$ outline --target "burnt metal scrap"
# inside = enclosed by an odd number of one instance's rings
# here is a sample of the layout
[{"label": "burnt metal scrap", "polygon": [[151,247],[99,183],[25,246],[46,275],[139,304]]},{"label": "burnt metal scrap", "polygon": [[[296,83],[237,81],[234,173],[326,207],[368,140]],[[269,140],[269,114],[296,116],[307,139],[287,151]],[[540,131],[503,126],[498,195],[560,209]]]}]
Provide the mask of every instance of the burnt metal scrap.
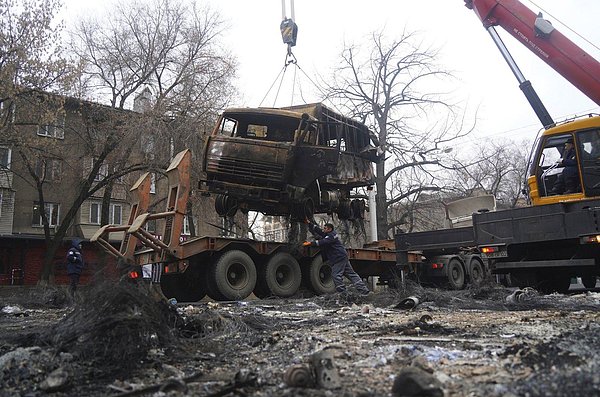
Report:
[{"label": "burnt metal scrap", "polygon": [[203,170],[207,176],[201,183],[201,190],[216,195],[215,210],[222,216],[233,216],[238,209],[259,211],[271,215],[291,215],[297,219],[311,218],[314,213],[337,213],[341,219],[362,217],[365,208],[364,199],[353,197],[353,189],[374,184],[373,163],[379,161],[377,143],[372,134],[364,124],[339,114],[319,103],[278,109],[268,108],[236,108],[226,110],[221,116],[213,132],[207,139],[204,151]]}]

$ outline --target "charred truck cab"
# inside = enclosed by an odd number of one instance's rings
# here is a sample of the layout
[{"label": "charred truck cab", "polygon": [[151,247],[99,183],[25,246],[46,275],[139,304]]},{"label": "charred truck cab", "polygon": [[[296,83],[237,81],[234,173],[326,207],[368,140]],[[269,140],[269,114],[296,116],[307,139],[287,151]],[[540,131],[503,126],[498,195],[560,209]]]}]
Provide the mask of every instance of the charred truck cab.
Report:
[{"label": "charred truck cab", "polygon": [[220,216],[233,216],[238,209],[245,211],[253,210],[272,215],[289,215],[297,219],[311,218],[314,213],[336,213],[341,219],[362,218],[365,207],[364,200],[352,196],[353,189],[374,184],[373,162],[377,161],[376,144],[366,125],[341,115],[319,103],[285,108],[234,108],[224,111],[220,117],[213,132],[207,139],[204,150],[203,170],[206,177],[200,184],[201,191],[215,194],[215,209]]}]

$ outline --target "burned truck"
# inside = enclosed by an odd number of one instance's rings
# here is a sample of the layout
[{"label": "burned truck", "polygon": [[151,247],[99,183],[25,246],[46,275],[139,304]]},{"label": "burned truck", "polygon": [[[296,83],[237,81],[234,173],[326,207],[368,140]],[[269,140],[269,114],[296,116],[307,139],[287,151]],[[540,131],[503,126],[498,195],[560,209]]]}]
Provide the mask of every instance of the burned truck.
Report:
[{"label": "burned truck", "polygon": [[221,216],[233,216],[238,211],[256,211],[271,215],[290,215],[292,219],[301,220],[312,217],[316,213],[336,213],[340,219],[362,218],[365,210],[365,199],[353,194],[356,188],[371,186],[374,182],[373,163],[378,161],[377,140],[364,124],[335,112],[320,103],[282,108],[234,108],[224,111],[204,146],[203,167],[205,178],[200,183],[200,191],[215,195],[215,210]]}]

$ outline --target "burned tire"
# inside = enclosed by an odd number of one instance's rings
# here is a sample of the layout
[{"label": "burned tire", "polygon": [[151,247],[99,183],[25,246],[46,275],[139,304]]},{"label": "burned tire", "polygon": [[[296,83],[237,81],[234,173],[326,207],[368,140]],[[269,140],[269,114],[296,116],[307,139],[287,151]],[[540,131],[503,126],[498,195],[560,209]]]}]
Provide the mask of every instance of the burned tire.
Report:
[{"label": "burned tire", "polygon": [[474,285],[479,285],[484,281],[485,277],[485,272],[484,267],[482,261],[478,258],[472,258],[470,264],[470,282]]},{"label": "burned tire", "polygon": [[214,285],[218,300],[238,300],[243,299],[250,295],[253,291],[256,283],[256,269],[253,261],[247,254],[239,250],[233,250],[222,254],[210,269],[211,276],[208,281],[214,281]]},{"label": "burned tire", "polygon": [[315,293],[319,295],[328,294],[335,292],[335,287],[332,276],[331,268],[327,262],[323,262],[321,255],[317,255],[312,261],[309,266],[306,275],[308,287]]},{"label": "burned tire", "polygon": [[595,275],[586,275],[581,277],[582,283],[583,284],[585,288],[591,289],[596,287],[597,280],[597,276]]},{"label": "burned tire", "polygon": [[166,299],[174,298],[179,302],[194,302],[199,301],[206,296],[206,291],[202,282],[199,272],[193,272],[191,269],[186,272],[181,274],[171,275],[164,275],[161,277],[160,286],[162,292]]},{"label": "burned tire", "polygon": [[[257,286],[255,289],[255,295],[258,297],[264,297],[273,295],[280,297],[289,297],[295,294],[300,286],[302,277],[300,267],[297,260],[293,256],[288,253],[278,253],[271,258],[267,263],[258,270]],[[256,294],[257,292],[261,295],[268,294],[265,296],[260,296]]]},{"label": "burned tire", "polygon": [[447,281],[450,288],[455,290],[459,290],[464,287],[465,279],[465,273],[462,264],[458,259],[455,258],[450,260],[447,266]]}]

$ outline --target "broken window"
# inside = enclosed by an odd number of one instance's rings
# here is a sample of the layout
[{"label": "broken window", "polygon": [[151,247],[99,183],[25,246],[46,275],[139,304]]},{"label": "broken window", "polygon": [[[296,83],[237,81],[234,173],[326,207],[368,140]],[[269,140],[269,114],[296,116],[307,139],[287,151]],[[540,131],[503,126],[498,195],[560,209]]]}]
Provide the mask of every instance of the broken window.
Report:
[{"label": "broken window", "polygon": [[219,130],[219,134],[222,135],[229,136],[233,136],[236,131],[237,122],[235,120],[228,118],[223,118]]}]

